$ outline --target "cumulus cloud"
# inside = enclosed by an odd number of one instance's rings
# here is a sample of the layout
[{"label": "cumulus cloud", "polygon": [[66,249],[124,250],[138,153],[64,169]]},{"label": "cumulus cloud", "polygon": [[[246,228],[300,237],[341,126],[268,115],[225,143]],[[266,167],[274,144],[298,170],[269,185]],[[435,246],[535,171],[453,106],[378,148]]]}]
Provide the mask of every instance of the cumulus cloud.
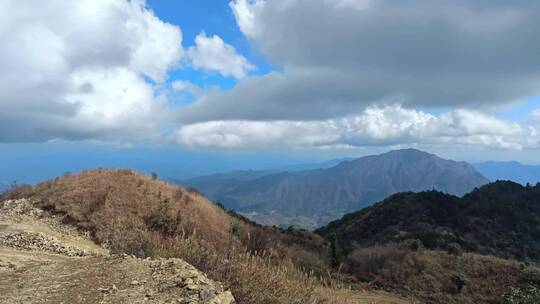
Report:
[{"label": "cumulus cloud", "polygon": [[[279,71],[260,77],[242,80],[239,85],[230,92],[205,98],[187,109],[183,118],[200,121],[227,119],[327,119],[360,111],[368,106],[400,103],[407,107],[454,107],[479,109],[526,99],[540,93],[540,41],[537,37],[537,31],[540,27],[540,2],[527,0],[509,2],[481,0],[434,1],[350,0],[331,1],[325,0],[234,0],[230,4],[240,29],[256,49],[266,56],[271,64],[280,67]],[[233,108],[239,113],[230,113]]]},{"label": "cumulus cloud", "polygon": [[262,0],[236,0],[229,3],[235,17],[238,25],[240,29],[248,38],[252,38],[256,37],[259,33],[258,28],[255,23],[255,15],[259,13],[264,8],[265,2]]},{"label": "cumulus cloud", "polygon": [[198,123],[182,127],[176,133],[177,142],[183,145],[195,148],[206,148],[210,147],[217,148],[255,148],[277,146],[285,147],[304,146],[315,146],[338,140],[339,135],[334,122],[302,122],[280,121],[270,121],[266,122],[258,121],[209,121],[211,122]]},{"label": "cumulus cloud", "polygon": [[[0,25],[0,43],[2,47],[0,62],[0,142],[63,140],[88,140],[125,142],[160,138],[163,123],[170,123],[171,102],[167,100],[166,83],[169,71],[185,67],[182,62],[197,68],[242,78],[253,67],[229,45],[216,36],[206,37],[203,33],[197,37],[195,47],[185,50],[182,45],[182,33],[179,27],[162,21],[147,7],[144,0],[116,0],[44,1],[6,0],[0,2],[0,11],[4,13]],[[202,94],[203,90],[187,82],[178,81],[172,84],[172,89],[188,91],[193,95]]]},{"label": "cumulus cloud", "polygon": [[241,148],[245,149],[277,147],[353,147],[411,145],[461,145],[520,150],[526,148],[538,148],[538,135],[529,127],[509,122],[475,111],[459,109],[441,114],[437,116],[425,112],[394,105],[381,107],[375,106],[369,107],[358,115],[352,115],[344,118],[320,121],[260,121],[238,120],[201,122],[183,126],[175,133],[177,142],[183,145],[196,148]]},{"label": "cumulus cloud", "polygon": [[246,76],[248,72],[255,69],[255,66],[249,63],[247,59],[241,55],[237,53],[234,47],[226,43],[218,36],[207,37],[204,32],[198,35],[195,39],[195,46],[191,47],[186,51],[189,58],[191,66],[194,68],[212,72],[212,71],[216,71],[224,76],[231,76],[237,78],[242,78]]},{"label": "cumulus cloud", "polygon": [[163,105],[153,86],[144,80],[144,76],[159,84],[165,80],[167,71],[176,65],[182,56],[182,34],[178,27],[163,22],[145,7],[144,1],[102,0],[58,1],[8,1],[0,3],[0,11],[5,12],[0,25],[0,39],[2,46],[2,55],[0,59],[0,82],[3,88],[0,92],[0,141],[39,141],[60,138],[75,140],[91,138],[116,140],[136,134],[142,137],[151,136],[157,130]]},{"label": "cumulus cloud", "polygon": [[387,106],[382,108],[369,108],[361,115],[344,119],[345,133],[345,142],[355,146],[375,145],[426,144],[453,145],[457,144],[520,150],[531,145],[529,141],[532,136],[527,128],[516,123],[509,122],[475,111],[459,109],[444,113],[437,116],[420,111],[398,107]]}]

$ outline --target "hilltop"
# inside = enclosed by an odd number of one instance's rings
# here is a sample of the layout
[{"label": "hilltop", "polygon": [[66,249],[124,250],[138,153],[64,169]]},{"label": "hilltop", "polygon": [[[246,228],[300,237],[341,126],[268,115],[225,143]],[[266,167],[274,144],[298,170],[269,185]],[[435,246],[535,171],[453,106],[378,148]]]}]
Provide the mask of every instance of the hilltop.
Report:
[{"label": "hilltop", "polygon": [[497,181],[477,189],[461,198],[436,191],[431,191],[416,193],[411,192],[396,194],[370,207],[348,215],[316,231],[327,238],[335,238],[346,253],[351,252],[355,246],[366,247],[382,244],[407,242],[417,240],[426,248],[447,250],[454,246],[458,246],[466,251],[522,260],[540,261],[540,184],[528,187],[508,181]]}]

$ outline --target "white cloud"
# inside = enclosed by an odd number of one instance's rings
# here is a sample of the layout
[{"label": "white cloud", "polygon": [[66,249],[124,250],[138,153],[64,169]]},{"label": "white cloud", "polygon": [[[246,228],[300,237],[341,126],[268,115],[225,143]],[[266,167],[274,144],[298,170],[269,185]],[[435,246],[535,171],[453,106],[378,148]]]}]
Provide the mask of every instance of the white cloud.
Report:
[{"label": "white cloud", "polygon": [[424,144],[447,145],[466,145],[520,150],[531,145],[529,141],[533,135],[525,127],[509,122],[475,111],[459,109],[441,114],[437,116],[420,111],[402,108],[401,106],[388,106],[380,108],[376,107],[369,108],[361,115],[345,119],[345,142],[352,145],[359,146],[371,145],[384,146],[407,144],[419,145]]},{"label": "white cloud", "polygon": [[209,122],[199,123],[184,126],[176,132],[176,140],[180,144],[194,148],[205,148],[209,147],[216,148],[254,148],[278,146],[286,147],[305,146],[315,146],[338,140],[339,134],[333,122],[299,122],[277,121],[262,122],[260,121],[213,121]]},{"label": "white cloud", "polygon": [[245,120],[213,121],[192,124],[181,127],[176,133],[177,142],[183,145],[196,148],[241,148],[298,147],[317,147],[321,148],[414,145],[460,145],[520,150],[524,148],[538,148],[538,134],[533,132],[527,126],[523,126],[470,110],[454,110],[437,116],[432,114],[399,106],[386,106],[382,107],[370,107],[361,113],[343,118],[323,121],[249,121]]},{"label": "white cloud", "polygon": [[104,0],[48,1],[5,0],[0,5],[0,11],[4,12],[0,27],[0,41],[2,48],[0,59],[0,107],[0,141],[39,141],[61,138],[72,140],[89,139],[116,139],[129,137],[137,134],[138,139],[153,135],[157,130],[163,105],[153,85],[145,81],[143,77],[148,77],[159,84],[165,80],[167,71],[176,66],[182,55],[182,34],[178,27],[163,22],[145,7],[144,1]]},{"label": "white cloud", "polygon": [[326,3],[331,5],[335,5],[335,7],[339,8],[343,8],[347,9],[351,8],[360,9],[367,9],[372,4],[373,0],[325,0]]},{"label": "white cloud", "polygon": [[255,15],[263,9],[265,4],[265,0],[236,0],[229,3],[235,17],[238,25],[243,34],[250,38],[253,38],[260,34],[258,28],[255,23]]},{"label": "white cloud", "polygon": [[73,124],[72,130],[80,129],[94,132],[127,129],[132,134],[158,127],[160,112],[164,105],[160,105],[159,101],[154,95],[154,90],[140,77],[128,69],[124,68],[116,68],[105,71],[79,71],[70,75],[73,87],[82,87],[88,84],[92,85],[90,93],[82,90],[64,95],[64,102],[78,106],[77,114],[72,118]]},{"label": "white cloud", "polygon": [[249,63],[247,59],[238,53],[234,47],[226,43],[218,36],[207,37],[204,32],[198,35],[195,39],[195,46],[191,47],[187,50],[187,55],[189,58],[190,63],[193,68],[211,72],[216,71],[225,76],[231,76],[237,78],[242,78],[246,76],[248,72],[255,69],[255,66]]},{"label": "white cloud", "polygon": [[372,107],[365,110],[362,114],[345,118],[342,123],[346,139],[349,144],[366,145],[386,143],[391,144],[398,142],[408,142],[422,136],[428,126],[438,119],[434,116],[423,112],[413,110],[405,109],[399,106],[393,107],[388,106],[384,107]]},{"label": "white cloud", "polygon": [[[165,80],[166,72],[177,64],[182,54],[183,50],[181,45],[182,39],[181,30],[177,27],[163,22],[154,15],[140,6],[131,6],[140,20],[128,20],[126,26],[131,33],[137,33],[142,39],[134,43],[134,52],[132,53],[131,64],[133,69],[147,75],[157,81],[161,81]],[[132,35],[131,39],[135,39]]]}]

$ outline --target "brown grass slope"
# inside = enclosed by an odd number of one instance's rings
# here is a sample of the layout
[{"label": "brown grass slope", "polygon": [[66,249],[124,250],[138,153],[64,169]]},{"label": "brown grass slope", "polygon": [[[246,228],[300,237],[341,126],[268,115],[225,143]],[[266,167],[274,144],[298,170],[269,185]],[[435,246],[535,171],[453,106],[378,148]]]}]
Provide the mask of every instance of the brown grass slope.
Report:
[{"label": "brown grass slope", "polygon": [[324,239],[312,233],[299,231],[288,231],[256,225],[212,203],[198,193],[173,186],[146,175],[129,170],[107,170],[97,169],[57,178],[32,187],[11,192],[9,196],[29,197],[40,207],[52,213],[63,213],[67,222],[92,233],[94,240],[115,252],[132,254],[143,257],[180,257],[208,274],[211,278],[222,282],[231,289],[238,303],[370,303],[408,303],[399,297],[376,292],[360,293],[337,288],[333,280],[317,277],[311,272],[299,269],[303,267],[317,270],[319,275],[328,271],[326,258],[328,245]]},{"label": "brown grass slope", "polygon": [[[342,265],[342,270],[354,276],[359,280],[385,289],[407,294],[421,303],[468,304],[488,303],[494,304],[506,303],[511,304],[517,303],[524,304],[530,302],[507,302],[502,296],[515,288],[533,286],[540,287],[540,270],[535,266],[489,256],[469,253],[459,255],[455,255],[442,251],[425,250],[421,249],[413,250],[395,245],[374,246],[356,249],[345,258]],[[461,290],[458,285],[461,280],[462,284]]]},{"label": "brown grass slope", "polygon": [[[194,233],[207,243],[220,248],[226,247],[228,237],[228,232],[233,222],[228,214],[196,193],[190,193],[183,189],[135,172],[130,170],[103,170],[97,169],[59,178],[39,184],[34,190],[39,197],[41,207],[59,212],[66,213],[76,225],[92,231],[100,242],[113,246],[117,245],[113,238],[122,237],[114,234],[118,231],[123,231],[133,235],[124,235],[136,239],[146,232],[157,232],[169,235],[185,234],[190,235]],[[139,255],[145,255],[144,248],[111,248],[126,250]]]}]

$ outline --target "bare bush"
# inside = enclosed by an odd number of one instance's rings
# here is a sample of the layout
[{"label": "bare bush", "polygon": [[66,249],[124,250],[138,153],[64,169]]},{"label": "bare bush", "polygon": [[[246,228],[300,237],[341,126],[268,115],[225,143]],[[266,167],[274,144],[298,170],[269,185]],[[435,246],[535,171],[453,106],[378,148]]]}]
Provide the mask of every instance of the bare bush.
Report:
[{"label": "bare bush", "polygon": [[394,245],[387,245],[383,246],[377,246],[366,248],[361,248],[357,249],[348,255],[346,259],[346,265],[347,271],[364,281],[371,282],[378,279],[387,282],[394,282],[396,283],[402,281],[403,270],[402,268],[405,260],[409,253],[409,251]]}]

